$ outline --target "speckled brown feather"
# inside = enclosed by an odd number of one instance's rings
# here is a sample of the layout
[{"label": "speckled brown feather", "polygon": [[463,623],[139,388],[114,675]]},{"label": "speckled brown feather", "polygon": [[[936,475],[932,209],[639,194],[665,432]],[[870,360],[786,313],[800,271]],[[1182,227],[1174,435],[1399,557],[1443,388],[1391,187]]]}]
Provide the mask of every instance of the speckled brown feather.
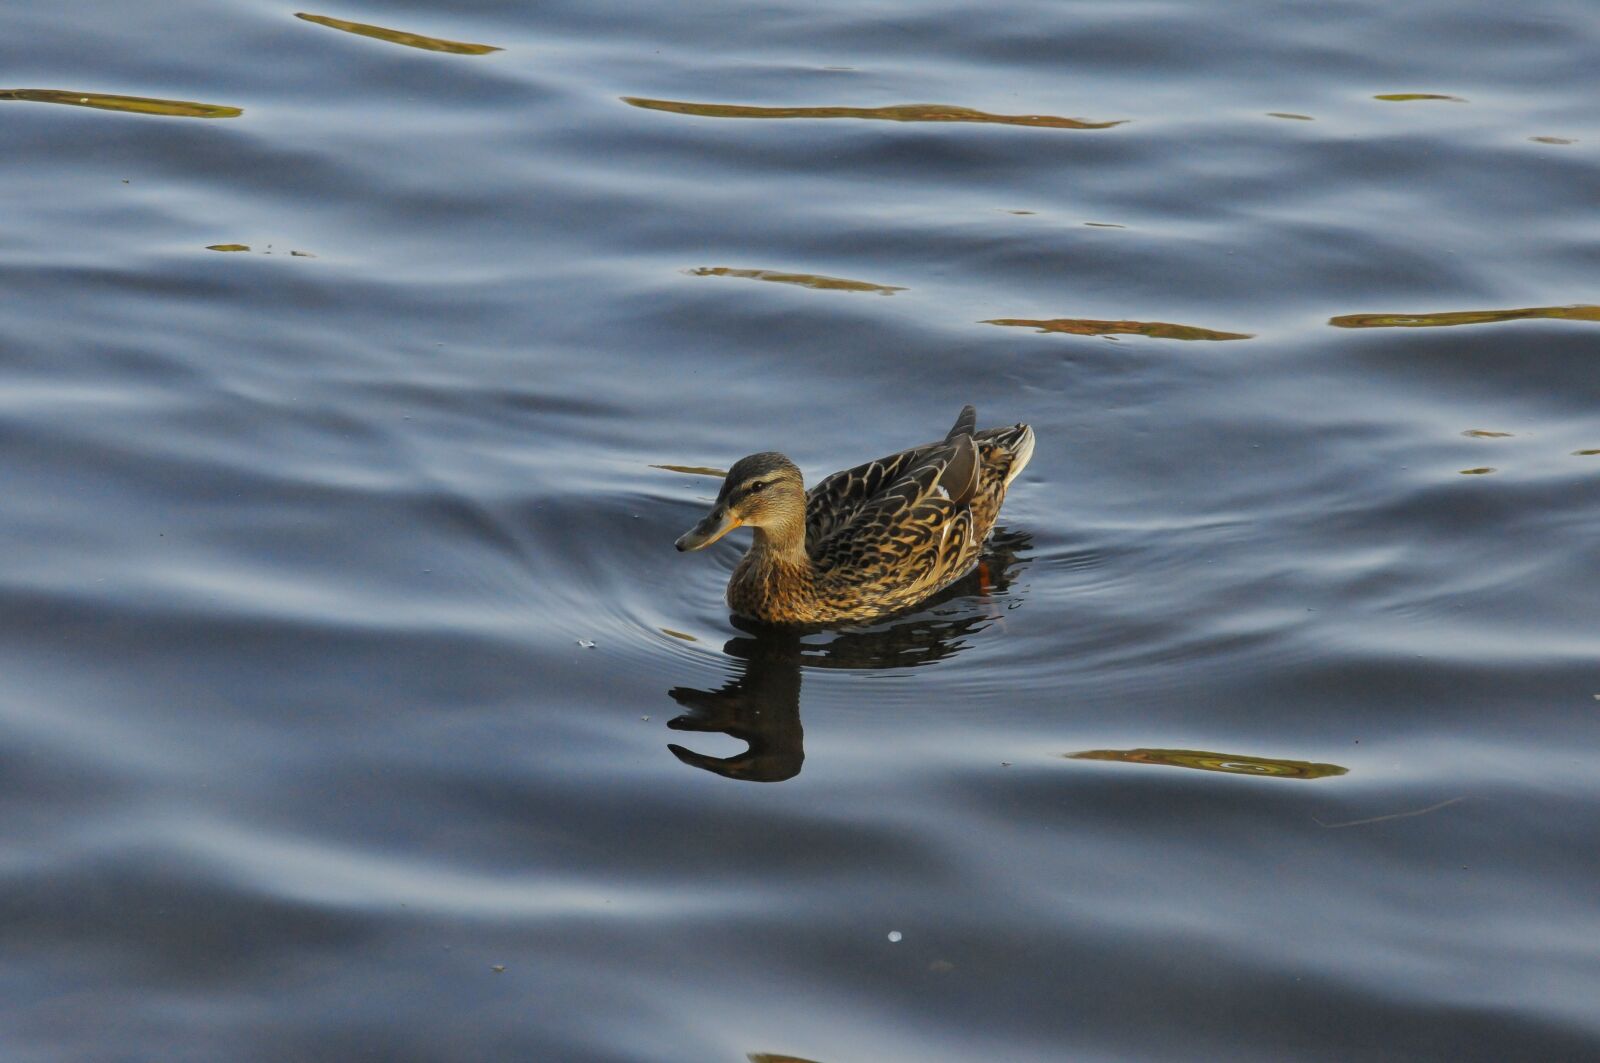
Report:
[{"label": "speckled brown feather", "polygon": [[865,620],[908,608],[964,575],[974,565],[999,513],[1009,482],[1032,453],[1032,430],[1024,424],[973,432],[973,414],[968,406],[945,440],[909,449],[829,476],[806,493],[805,562],[765,549],[760,536],[736,568],[728,586],[728,603],[736,612],[769,622],[814,624]]}]

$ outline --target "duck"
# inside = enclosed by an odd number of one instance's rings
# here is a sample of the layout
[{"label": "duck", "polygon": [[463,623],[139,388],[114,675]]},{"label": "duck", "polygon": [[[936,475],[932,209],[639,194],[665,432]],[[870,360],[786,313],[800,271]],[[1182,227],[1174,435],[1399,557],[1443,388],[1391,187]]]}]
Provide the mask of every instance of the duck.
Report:
[{"label": "duck", "polygon": [[735,614],[766,624],[815,626],[869,621],[911,608],[963,576],[976,565],[1011,484],[1029,463],[1036,440],[1027,423],[977,431],[975,407],[967,404],[942,440],[909,448],[826,477],[807,491],[799,466],[779,452],[761,452],[740,459],[728,470],[711,510],[675,543],[679,551],[701,551],[740,527],[752,528],[753,540],[729,579],[725,600]]}]

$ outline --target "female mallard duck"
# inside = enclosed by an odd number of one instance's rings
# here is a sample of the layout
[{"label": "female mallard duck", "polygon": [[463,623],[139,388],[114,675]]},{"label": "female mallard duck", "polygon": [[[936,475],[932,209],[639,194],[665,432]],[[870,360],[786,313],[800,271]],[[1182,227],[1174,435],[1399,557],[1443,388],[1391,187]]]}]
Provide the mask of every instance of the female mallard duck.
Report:
[{"label": "female mallard duck", "polygon": [[974,565],[999,513],[1007,488],[1028,463],[1034,447],[1034,434],[1027,424],[975,431],[975,409],[968,405],[944,440],[912,448],[830,476],[806,492],[800,470],[784,455],[770,452],[744,457],[729,470],[711,512],[675,543],[679,551],[703,549],[739,526],[752,526],[755,539],[728,582],[727,602],[735,612],[768,623],[822,624],[865,620],[910,607],[961,577]]}]

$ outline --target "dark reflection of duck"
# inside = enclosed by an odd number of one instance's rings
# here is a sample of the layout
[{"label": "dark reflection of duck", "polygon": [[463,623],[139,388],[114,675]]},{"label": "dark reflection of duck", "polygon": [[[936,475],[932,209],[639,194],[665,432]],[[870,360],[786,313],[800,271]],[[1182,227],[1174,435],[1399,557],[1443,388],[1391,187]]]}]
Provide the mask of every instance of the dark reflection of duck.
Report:
[{"label": "dark reflection of duck", "polygon": [[668,722],[673,730],[723,733],[748,744],[747,750],[733,757],[719,758],[697,753],[674,743],[667,748],[682,762],[734,779],[761,782],[779,782],[797,776],[804,760],[803,732],[799,714],[801,637],[791,632],[774,631],[764,637],[737,637],[728,641],[723,650],[729,657],[743,662],[743,671],[719,690],[711,691],[685,687],[673,687],[668,694],[689,712]]},{"label": "dark reflection of duck", "polygon": [[668,748],[684,763],[736,780],[776,783],[798,775],[804,760],[800,702],[803,667],[870,670],[922,666],[952,657],[967,646],[967,638],[987,628],[1019,601],[1006,593],[1027,559],[1021,555],[1031,542],[1026,535],[996,530],[977,569],[923,604],[915,613],[865,628],[819,631],[761,624],[735,616],[729,620],[745,634],[728,640],[723,652],[737,663],[738,672],[719,690],[674,687],[668,694],[688,711],[667,723],[672,730],[724,734],[746,743],[749,749],[731,757],[711,757],[672,743]]}]

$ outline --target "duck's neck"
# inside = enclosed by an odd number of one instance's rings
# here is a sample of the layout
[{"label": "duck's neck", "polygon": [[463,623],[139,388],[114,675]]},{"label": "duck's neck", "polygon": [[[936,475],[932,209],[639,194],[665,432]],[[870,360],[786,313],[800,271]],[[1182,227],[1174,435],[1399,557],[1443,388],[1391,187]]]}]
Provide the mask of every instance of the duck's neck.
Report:
[{"label": "duck's neck", "polygon": [[814,574],[813,563],[805,548],[804,524],[794,527],[755,527],[753,544],[737,567],[728,588],[728,601],[735,611],[767,621],[789,621],[803,618],[814,594]]},{"label": "duck's neck", "polygon": [[748,556],[754,557],[771,564],[786,566],[799,566],[809,569],[811,564],[806,548],[804,524],[798,520],[776,525],[753,527],[753,543]]}]

